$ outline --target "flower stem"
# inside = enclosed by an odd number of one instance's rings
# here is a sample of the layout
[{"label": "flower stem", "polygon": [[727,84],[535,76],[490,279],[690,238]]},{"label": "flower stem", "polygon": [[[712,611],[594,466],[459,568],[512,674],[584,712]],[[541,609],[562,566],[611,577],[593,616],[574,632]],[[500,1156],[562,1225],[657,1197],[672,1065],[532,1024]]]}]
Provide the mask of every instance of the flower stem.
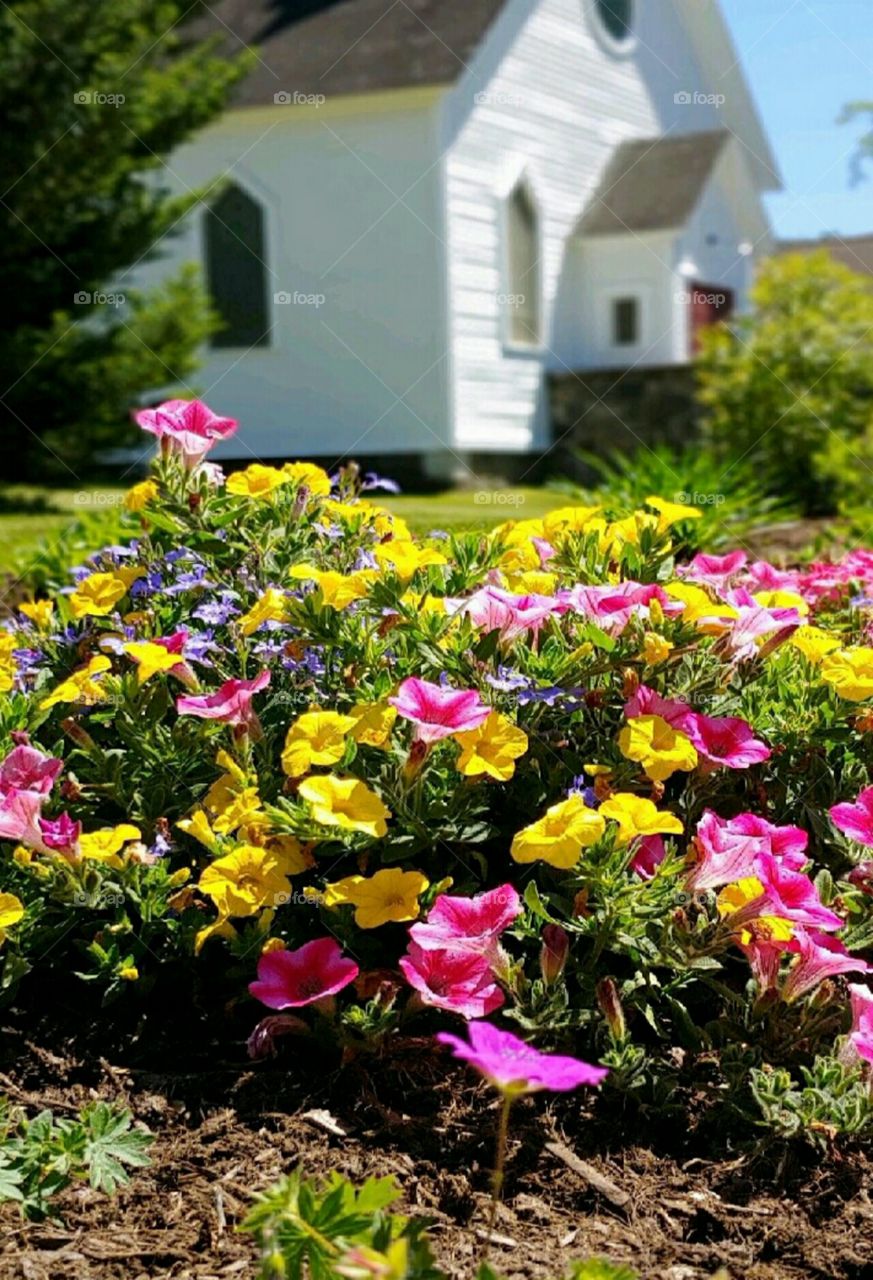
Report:
[{"label": "flower stem", "polygon": [[498,1124],[494,1169],[492,1175],[492,1194],[481,1263],[487,1262],[490,1250],[491,1240],[495,1225],[498,1205],[502,1194],[507,1148],[509,1118],[513,1097],[511,1093],[503,1092]]}]

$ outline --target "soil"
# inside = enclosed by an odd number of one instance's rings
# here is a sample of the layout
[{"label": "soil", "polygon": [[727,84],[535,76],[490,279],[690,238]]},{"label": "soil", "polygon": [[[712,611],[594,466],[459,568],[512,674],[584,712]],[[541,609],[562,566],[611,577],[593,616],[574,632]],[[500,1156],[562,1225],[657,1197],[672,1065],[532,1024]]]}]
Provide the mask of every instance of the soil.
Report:
[{"label": "soil", "polygon": [[[430,1218],[434,1253],[452,1277],[471,1280],[483,1249],[496,1115],[491,1092],[425,1039],[403,1041],[390,1057],[367,1057],[338,1068],[285,1039],[278,1058],[252,1065],[240,1037],[169,1052],[173,1037],[116,1038],[117,1049],[107,1057],[105,1028],[95,1043],[71,1013],[67,1027],[48,1026],[23,1011],[0,1014],[0,1091],[33,1114],[44,1106],[66,1116],[93,1098],[123,1101],[156,1136],[151,1164],[112,1200],[80,1184],[58,1197],[59,1222],[23,1223],[14,1204],[0,1205],[0,1277],[4,1280],[252,1280],[258,1275],[255,1244],[237,1230],[255,1194],[298,1165],[311,1176],[337,1169],[354,1179],[392,1172],[403,1188],[402,1209]],[[781,1146],[735,1148],[717,1126],[633,1120],[582,1094],[524,1099],[514,1107],[505,1193],[490,1246],[491,1263],[509,1280],[565,1276],[570,1260],[599,1256],[636,1268],[643,1280],[829,1280],[873,1278],[873,1164],[861,1149],[844,1147],[826,1157]]]}]

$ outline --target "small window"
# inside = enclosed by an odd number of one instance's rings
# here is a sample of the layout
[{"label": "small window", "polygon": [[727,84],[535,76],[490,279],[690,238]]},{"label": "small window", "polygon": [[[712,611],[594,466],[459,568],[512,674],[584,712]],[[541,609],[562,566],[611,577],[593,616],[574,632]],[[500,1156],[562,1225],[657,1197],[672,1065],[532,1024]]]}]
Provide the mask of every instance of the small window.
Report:
[{"label": "small window", "polygon": [[204,231],[207,285],[215,308],[222,320],[222,328],[210,339],[213,348],[246,347],[269,345],[269,328],[265,255],[264,215],[261,205],[238,185],[230,184],[206,211]]},{"label": "small window", "polygon": [[541,341],[539,249],[539,222],[537,209],[527,185],[522,181],[513,191],[508,202],[507,225],[508,288],[505,300],[510,341],[517,345],[539,346]]},{"label": "small window", "polygon": [[633,0],[594,0],[594,6],[599,23],[611,40],[618,44],[623,44],[630,40],[633,30],[634,6]]},{"label": "small window", "polygon": [[637,298],[630,297],[614,299],[613,303],[612,336],[613,346],[633,346],[639,343],[640,329],[639,302]]}]

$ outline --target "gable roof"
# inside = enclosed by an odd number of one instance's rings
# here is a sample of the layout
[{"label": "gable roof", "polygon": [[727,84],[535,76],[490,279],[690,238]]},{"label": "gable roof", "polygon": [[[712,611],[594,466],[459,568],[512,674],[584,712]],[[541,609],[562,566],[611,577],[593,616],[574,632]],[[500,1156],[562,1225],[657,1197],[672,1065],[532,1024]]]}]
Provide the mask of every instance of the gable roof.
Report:
[{"label": "gable roof", "polygon": [[213,0],[208,10],[186,26],[191,36],[220,35],[228,50],[238,50],[241,44],[254,47],[258,57],[250,74],[238,85],[233,100],[234,106],[271,105],[277,92],[309,94],[344,95],[415,86],[451,84],[462,74],[506,0],[371,0]]},{"label": "gable roof", "polygon": [[727,130],[668,135],[660,139],[632,140],[619,144],[607,165],[600,182],[577,226],[577,234],[591,236],[672,229],[684,226],[698,201],[730,136]]},{"label": "gable roof", "polygon": [[856,236],[825,236],[815,239],[784,240],[777,243],[775,250],[777,254],[800,253],[809,253],[821,250],[827,250],[832,258],[860,274],[867,274],[873,276],[873,234]]}]

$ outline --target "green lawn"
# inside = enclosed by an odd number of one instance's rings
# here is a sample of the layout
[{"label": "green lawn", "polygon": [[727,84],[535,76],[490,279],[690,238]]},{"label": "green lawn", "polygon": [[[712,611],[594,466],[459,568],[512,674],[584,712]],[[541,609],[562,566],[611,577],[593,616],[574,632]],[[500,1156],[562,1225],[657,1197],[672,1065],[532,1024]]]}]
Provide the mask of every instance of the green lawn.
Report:
[{"label": "green lawn", "polygon": [[[95,487],[84,490],[43,489],[33,486],[16,485],[4,489],[0,501],[0,572],[7,572],[37,553],[44,542],[59,544],[78,517],[109,511],[118,503],[125,490],[118,487]],[[406,495],[388,496],[377,493],[370,495],[375,502],[386,505],[403,517],[415,533],[422,534],[434,529],[455,530],[459,528],[486,529],[505,520],[535,518],[569,501],[566,495],[547,489],[507,486],[501,489],[455,490],[424,496]]]}]

